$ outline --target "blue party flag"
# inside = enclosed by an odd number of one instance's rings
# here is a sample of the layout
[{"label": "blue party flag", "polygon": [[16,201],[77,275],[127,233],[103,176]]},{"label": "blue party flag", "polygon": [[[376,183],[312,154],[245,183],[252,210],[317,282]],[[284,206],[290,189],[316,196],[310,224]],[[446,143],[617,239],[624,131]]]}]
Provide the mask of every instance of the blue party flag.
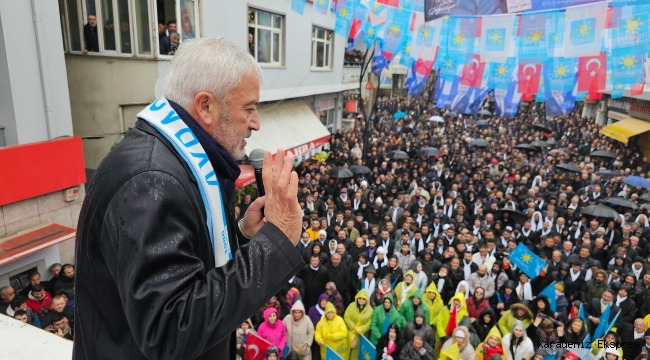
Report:
[{"label": "blue party flag", "polygon": [[511,84],[513,72],[516,66],[515,62],[516,58],[508,58],[506,62],[490,62],[489,65],[490,68],[489,71],[487,87],[495,89],[508,89]]},{"label": "blue party flag", "polygon": [[606,334],[606,330],[611,327],[609,325],[609,320],[611,309],[611,304],[606,307],[605,311],[601,315],[599,324],[594,333],[593,339],[599,339]]},{"label": "blue party flag", "polygon": [[606,328],[605,334],[607,334],[616,323],[617,319],[620,314],[621,310],[619,310],[619,311],[614,318],[608,325],[607,330]]},{"label": "blue party flag", "polygon": [[375,359],[376,357],[376,349],[365,336],[361,335],[360,338],[359,345],[360,343],[358,354],[358,360],[366,360]]},{"label": "blue party flag", "polygon": [[343,360],[341,356],[340,356],[335,352],[328,346],[326,348],[326,353],[325,360]]},{"label": "blue party flag", "polygon": [[546,30],[546,22],[547,24],[546,14],[521,14],[519,45],[519,58],[537,58],[546,59],[548,56],[548,52],[547,48],[548,44]]},{"label": "blue party flag", "polygon": [[313,1],[314,5],[314,11],[315,11],[321,14],[327,15],[327,14],[329,10],[329,0],[315,0]]},{"label": "blue party flag", "polygon": [[547,76],[548,88],[551,91],[560,91],[564,92],[573,91],[576,83],[575,59],[571,58],[551,58],[546,64],[548,68]]},{"label": "blue party flag", "polygon": [[586,348],[591,348],[590,344],[592,341],[591,342],[591,337],[589,333],[587,333],[587,335],[583,341],[583,347]]},{"label": "blue party flag", "polygon": [[304,13],[304,11],[306,0],[292,0],[292,10],[297,13],[301,15],[305,14]]},{"label": "blue party flag", "polygon": [[645,81],[644,74],[644,60],[647,49],[647,44],[646,44],[629,47],[612,49],[612,54],[611,58],[612,66],[612,82],[615,88],[618,85],[633,85]]},{"label": "blue party flag", "polygon": [[585,324],[585,328],[587,324],[588,324],[586,315],[584,310],[584,306],[585,305],[581,304],[578,315],[579,318],[583,320],[583,324]]},{"label": "blue party flag", "polygon": [[518,268],[532,279],[536,277],[541,271],[546,264],[540,257],[535,254],[522,243],[521,243],[510,253],[509,257],[510,261],[515,264]]},{"label": "blue party flag", "polygon": [[554,314],[556,311],[556,301],[555,288],[556,282],[554,281],[539,293],[540,296],[545,296],[547,297],[549,302],[550,308]]},{"label": "blue party flag", "polygon": [[555,360],[556,358],[556,354],[552,354],[550,355],[549,355],[543,358],[543,360]]},{"label": "blue party flag", "polygon": [[375,43],[374,53],[371,68],[372,73],[379,77],[381,74],[382,70],[388,66],[388,61],[383,54],[382,50],[383,44],[381,40],[377,39]]}]

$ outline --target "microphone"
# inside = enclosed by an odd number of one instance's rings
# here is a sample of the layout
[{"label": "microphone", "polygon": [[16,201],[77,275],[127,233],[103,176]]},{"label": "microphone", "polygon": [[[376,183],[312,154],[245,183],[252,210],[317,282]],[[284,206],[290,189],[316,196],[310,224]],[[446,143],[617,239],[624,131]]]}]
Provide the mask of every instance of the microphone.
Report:
[{"label": "microphone", "polygon": [[253,168],[256,181],[257,185],[257,190],[258,198],[265,195],[264,185],[263,183],[262,172],[264,156],[264,150],[259,148],[251,151],[249,157],[249,161]]}]

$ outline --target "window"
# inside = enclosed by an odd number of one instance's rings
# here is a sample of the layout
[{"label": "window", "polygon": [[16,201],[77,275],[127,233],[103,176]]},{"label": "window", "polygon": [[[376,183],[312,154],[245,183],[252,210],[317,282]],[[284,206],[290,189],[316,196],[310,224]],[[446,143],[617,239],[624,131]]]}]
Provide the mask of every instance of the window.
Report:
[{"label": "window", "polygon": [[332,49],[333,33],[331,30],[327,30],[314,26],[312,29],[312,60],[311,65],[312,69],[331,69],[331,55]]},{"label": "window", "polygon": [[249,12],[249,32],[248,37],[250,53],[257,59],[258,63],[276,65],[282,65],[283,45],[283,39],[284,17],[276,14],[252,9]]},{"label": "window", "polygon": [[[87,53],[91,55],[130,56],[152,57],[156,54],[168,55],[183,40],[199,36],[199,0],[59,0],[62,30],[64,41],[64,51],[72,53]],[[178,41],[169,43],[168,35],[167,23],[173,24],[168,29],[179,34]],[[166,45],[166,51],[161,51],[161,45]],[[178,29],[176,25],[176,19],[180,19]]]},{"label": "window", "polygon": [[333,133],[334,128],[335,116],[335,111],[334,109],[331,109],[327,110],[321,110],[320,113],[320,120],[323,125],[331,132],[329,133]]},{"label": "window", "polygon": [[14,288],[15,292],[17,293],[26,287],[30,285],[29,280],[29,274],[33,272],[37,272],[38,268],[35,266],[29,269],[13,275],[9,277],[10,286]]}]

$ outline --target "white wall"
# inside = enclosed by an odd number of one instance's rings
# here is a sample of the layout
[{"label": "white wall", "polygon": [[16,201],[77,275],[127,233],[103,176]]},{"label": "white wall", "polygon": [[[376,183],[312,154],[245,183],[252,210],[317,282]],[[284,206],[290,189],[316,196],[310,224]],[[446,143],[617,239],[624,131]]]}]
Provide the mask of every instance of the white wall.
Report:
[{"label": "white wall", "polygon": [[223,37],[243,48],[248,48],[248,7],[268,11],[285,16],[284,58],[285,62],[283,67],[263,67],[264,77],[261,92],[261,101],[272,101],[287,98],[303,97],[318,94],[338,92],[348,89],[342,87],[344,51],[348,39],[334,35],[333,69],[329,71],[311,71],[311,34],[312,24],[334,31],[335,19],[335,14],[330,14],[329,19],[324,23],[312,18],[312,4],[307,3],[302,16],[291,10],[291,1],[281,0],[253,0],[249,1],[202,1],[202,37]]},{"label": "white wall", "polygon": [[[49,0],[32,0],[36,5],[37,21],[40,28],[40,49],[42,62],[39,67],[39,48],[32,13],[32,1],[27,0],[15,1],[1,0],[0,5],[0,110],[0,125],[5,126],[6,145],[24,144],[73,134],[67,80],[59,15],[58,1]],[[50,119],[50,134],[48,128],[45,105],[46,97]],[[41,67],[44,74],[45,98],[41,78]]]}]

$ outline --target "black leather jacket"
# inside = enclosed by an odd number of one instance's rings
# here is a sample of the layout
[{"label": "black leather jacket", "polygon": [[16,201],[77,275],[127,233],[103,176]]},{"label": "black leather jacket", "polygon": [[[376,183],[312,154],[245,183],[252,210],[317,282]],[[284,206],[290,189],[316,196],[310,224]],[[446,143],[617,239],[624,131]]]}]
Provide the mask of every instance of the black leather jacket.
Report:
[{"label": "black leather jacket", "polygon": [[[305,265],[298,251],[281,231],[270,223],[265,224],[249,243],[234,251],[233,259],[224,266],[216,269],[206,222],[206,214],[196,182],[184,161],[177,155],[169,141],[144,121],[138,121],[135,128],[105,157],[88,187],[79,221],[76,248],[76,290],[74,359],[234,359],[234,338],[231,333],[257,310]],[[227,206],[229,232],[232,249],[237,249],[237,239],[243,240],[234,219],[233,203]]]}]

